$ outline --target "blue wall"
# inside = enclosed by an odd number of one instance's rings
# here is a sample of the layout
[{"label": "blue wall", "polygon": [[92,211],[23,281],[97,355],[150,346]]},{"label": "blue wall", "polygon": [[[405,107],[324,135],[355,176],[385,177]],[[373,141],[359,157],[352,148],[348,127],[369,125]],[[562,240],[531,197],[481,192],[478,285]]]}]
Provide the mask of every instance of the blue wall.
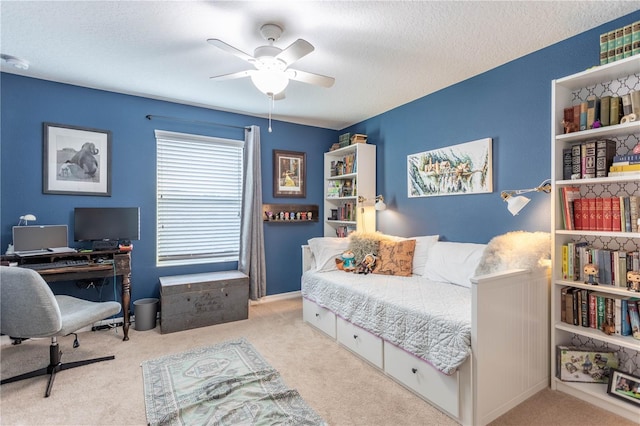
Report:
[{"label": "blue wall", "polygon": [[[347,131],[367,134],[377,145],[377,192],[385,197],[388,209],[377,213],[377,227],[382,232],[404,236],[436,234],[450,241],[488,242],[493,236],[513,230],[550,231],[550,195],[539,193],[527,195],[533,200],[518,216],[512,217],[500,197],[502,190],[532,188],[550,177],[551,97],[551,80],[584,70],[599,63],[599,35],[640,19],[640,11],[629,15],[536,52],[350,127]],[[484,138],[493,138],[493,193],[469,195],[407,198],[407,155]]]},{"label": "blue wall", "polygon": [[[305,203],[322,205],[323,187],[323,154],[342,132],[278,122],[274,123],[274,133],[268,134],[266,120],[252,117],[32,79],[3,73],[0,77],[1,91],[0,189],[0,250],[4,251],[11,240],[11,228],[22,214],[33,213],[38,217],[38,224],[72,223],[73,208],[77,206],[141,206],[141,240],[134,243],[132,286],[132,299],[158,296],[158,276],[235,268],[235,263],[165,268],[155,267],[155,129],[242,139],[242,131],[157,120],[145,120],[147,114],[179,117],[191,120],[218,122],[241,126],[256,124],[261,127],[264,203]],[[378,229],[387,233],[406,236],[438,233],[449,241],[487,242],[493,236],[513,230],[550,230],[550,195],[531,194],[532,201],[519,216],[511,217],[499,195],[501,190],[533,187],[550,177],[550,101],[551,80],[585,69],[598,63],[598,41],[600,33],[640,19],[640,11],[627,16],[352,126],[344,131],[368,134],[370,143],[377,144],[377,192],[384,195],[389,209],[378,213]],[[113,134],[112,197],[42,195],[42,122],[49,122],[111,130]],[[493,194],[407,198],[406,155],[488,137],[493,139]],[[265,229],[268,295],[300,290],[300,246],[309,238],[322,235],[322,223],[294,225],[266,224]],[[307,199],[273,199],[272,194],[272,149],[303,151],[307,154]],[[55,286],[56,292],[75,292],[74,286]]]},{"label": "blue wall", "polygon": [[[280,122],[273,122],[273,133],[268,133],[266,120],[258,118],[45,81],[1,73],[1,189],[0,244],[3,253],[11,239],[11,228],[22,214],[33,213],[37,218],[36,224],[69,224],[69,240],[73,241],[72,220],[74,207],[114,206],[141,206],[141,239],[134,242],[132,273],[132,299],[158,296],[158,276],[234,269],[238,266],[235,262],[183,267],[155,267],[156,178],[155,129],[199,134],[238,139],[244,139],[243,130],[181,123],[167,120],[146,120],[148,114],[243,126],[255,124],[261,127],[261,162],[263,174],[263,202],[268,203],[298,203],[322,205],[323,189],[323,154],[337,138],[336,131]],[[43,121],[112,131],[112,197],[42,194],[42,170]],[[315,222],[285,226],[265,225],[268,295],[300,290],[301,259],[300,248],[310,237],[322,235],[322,223]],[[307,197],[303,199],[274,199],[272,195],[272,149],[303,151],[307,156]],[[77,294],[74,283],[54,285],[56,293]],[[112,285],[104,288],[103,298],[113,297]]]}]

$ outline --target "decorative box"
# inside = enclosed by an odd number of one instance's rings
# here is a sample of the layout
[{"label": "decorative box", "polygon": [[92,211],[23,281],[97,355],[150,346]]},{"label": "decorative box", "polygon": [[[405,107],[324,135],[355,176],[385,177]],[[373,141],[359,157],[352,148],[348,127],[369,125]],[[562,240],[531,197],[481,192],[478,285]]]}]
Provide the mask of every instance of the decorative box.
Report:
[{"label": "decorative box", "polygon": [[616,352],[608,349],[595,349],[565,346],[560,345],[556,347],[556,377],[563,381],[575,382],[608,383],[611,368],[618,368],[618,360]]}]

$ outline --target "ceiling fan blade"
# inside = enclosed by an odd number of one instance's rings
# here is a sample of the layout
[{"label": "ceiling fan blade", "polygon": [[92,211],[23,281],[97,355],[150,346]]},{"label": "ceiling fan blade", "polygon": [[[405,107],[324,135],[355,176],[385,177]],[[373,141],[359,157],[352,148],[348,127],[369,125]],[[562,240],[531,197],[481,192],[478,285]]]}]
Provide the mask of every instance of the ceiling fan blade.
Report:
[{"label": "ceiling fan blade", "polygon": [[246,77],[250,77],[257,70],[244,70],[246,71],[241,71],[233,73],[215,76],[210,77],[211,80],[223,81],[226,80],[241,78]]},{"label": "ceiling fan blade", "polygon": [[290,79],[310,84],[321,86],[327,88],[332,87],[335,82],[335,78],[303,71],[297,70],[288,69],[287,74]]},{"label": "ceiling fan blade", "polygon": [[252,63],[255,62],[255,58],[252,56],[218,39],[208,39],[207,42],[215,46],[244,60]]},{"label": "ceiling fan blade", "polygon": [[286,48],[279,53],[276,57],[276,59],[282,60],[285,64],[290,65],[313,51],[314,47],[308,42],[302,39],[298,39]]}]

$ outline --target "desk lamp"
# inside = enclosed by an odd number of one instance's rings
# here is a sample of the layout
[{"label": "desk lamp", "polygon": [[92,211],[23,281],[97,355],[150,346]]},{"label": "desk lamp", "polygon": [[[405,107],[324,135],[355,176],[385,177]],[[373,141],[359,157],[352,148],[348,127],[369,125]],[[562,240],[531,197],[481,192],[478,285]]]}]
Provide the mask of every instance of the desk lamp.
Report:
[{"label": "desk lamp", "polygon": [[32,214],[27,214],[19,217],[18,227],[23,225],[26,226],[28,225],[28,221],[36,221],[36,216]]}]

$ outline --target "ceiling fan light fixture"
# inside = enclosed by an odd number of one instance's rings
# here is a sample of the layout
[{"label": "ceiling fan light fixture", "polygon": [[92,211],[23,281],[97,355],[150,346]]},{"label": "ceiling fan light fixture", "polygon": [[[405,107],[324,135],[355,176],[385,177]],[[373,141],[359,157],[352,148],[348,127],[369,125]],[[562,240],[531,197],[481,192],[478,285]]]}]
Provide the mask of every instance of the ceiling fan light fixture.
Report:
[{"label": "ceiling fan light fixture", "polygon": [[269,96],[281,93],[287,86],[289,82],[289,79],[285,72],[281,71],[262,70],[255,72],[251,75],[251,79],[254,85],[263,93]]}]

